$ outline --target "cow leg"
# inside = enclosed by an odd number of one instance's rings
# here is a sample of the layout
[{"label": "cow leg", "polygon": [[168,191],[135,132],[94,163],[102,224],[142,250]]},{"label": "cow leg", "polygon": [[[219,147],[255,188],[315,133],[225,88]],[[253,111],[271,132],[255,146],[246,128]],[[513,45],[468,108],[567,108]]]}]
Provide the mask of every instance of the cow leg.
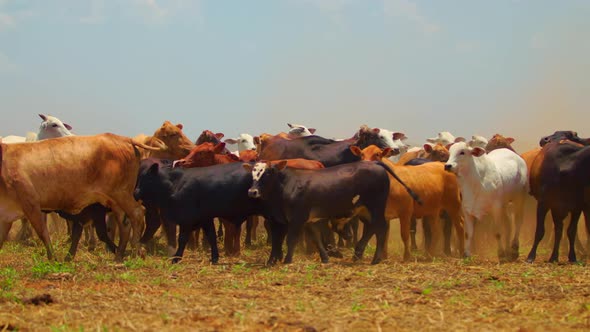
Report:
[{"label": "cow leg", "polygon": [[179,262],[182,258],[185,249],[189,239],[190,234],[193,229],[189,226],[180,225],[180,229],[178,239],[178,248],[172,260],[172,263],[175,264]]},{"label": "cow leg", "polygon": [[441,235],[440,228],[440,213],[436,212],[433,216],[423,218],[423,224],[430,223],[430,242],[427,248],[428,254],[432,257],[436,256],[439,252],[438,247],[439,249],[439,239]]},{"label": "cow leg", "polygon": [[39,208],[31,210],[27,213],[27,217],[31,223],[35,231],[44,244],[46,248],[49,261],[50,260],[54,260],[54,256],[50,240],[49,234],[46,223],[44,221],[43,214]]},{"label": "cow leg", "polygon": [[554,231],[555,237],[553,250],[548,262],[552,263],[558,261],[559,255],[559,247],[561,239],[563,235],[563,219],[566,217],[560,213],[556,213],[552,210],[553,219],[554,223]]},{"label": "cow leg", "polygon": [[251,248],[252,246],[252,237],[255,241],[257,238],[257,230],[259,222],[259,216],[253,215],[255,216],[250,216],[247,218],[246,229],[246,233],[245,244],[246,248]]},{"label": "cow leg", "polygon": [[[441,215],[440,219],[442,222],[443,227],[444,247],[444,251],[445,255],[450,256],[452,255],[451,248],[452,226],[452,222],[449,215],[445,210]],[[459,237],[460,236],[463,237],[463,236],[462,232],[461,234],[457,233]],[[463,228],[461,224],[461,226],[461,231]],[[462,247],[460,252],[462,252]]]},{"label": "cow leg", "polygon": [[91,251],[95,250],[97,244],[97,240],[95,234],[94,225],[91,223],[87,223],[89,224],[84,225],[83,229],[84,231],[85,241],[88,247],[88,250]]},{"label": "cow leg", "polygon": [[515,227],[514,236],[511,245],[510,258],[513,262],[518,258],[519,254],[519,240],[521,228],[524,221],[524,199],[519,199],[521,200],[513,202],[514,218]]},{"label": "cow leg", "polygon": [[471,247],[473,238],[474,228],[474,217],[470,215],[466,215],[464,216],[465,226],[465,244],[464,257],[470,257],[471,255]]},{"label": "cow leg", "polygon": [[234,241],[233,239],[235,235],[238,231],[236,225],[232,224],[229,220],[223,219],[222,220],[222,221],[225,227],[225,237],[223,240],[224,244],[224,248],[226,256],[231,256],[235,255]]},{"label": "cow leg", "polygon": [[310,238],[313,243],[317,247],[320,257],[322,263],[328,263],[329,261],[328,253],[324,245],[323,239],[324,227],[327,227],[327,224],[317,224],[327,222],[327,220],[323,221],[319,221],[315,223],[306,223],[304,227],[307,237]]},{"label": "cow leg", "polygon": [[219,255],[217,243],[217,239],[215,229],[215,225],[213,219],[210,219],[203,222],[202,225],[204,235],[208,240],[210,245],[211,255],[211,261],[213,264],[217,264],[219,259]]},{"label": "cow leg", "polygon": [[496,235],[498,240],[498,256],[501,261],[505,261],[509,260],[510,252],[509,253],[510,243],[510,236],[512,232],[511,229],[512,222],[509,215],[506,207],[503,207],[498,213],[499,218],[494,218],[496,223],[495,225],[497,233]]},{"label": "cow leg", "polygon": [[[149,241],[153,239],[155,234],[160,226],[161,226],[161,222],[160,218],[159,211],[156,207],[148,205],[145,211],[145,217],[146,227],[140,241],[141,244],[146,245]],[[95,228],[96,226],[96,220],[95,222]],[[97,236],[98,234],[98,228],[97,230]]]},{"label": "cow leg", "polygon": [[29,222],[26,218],[21,218],[21,228],[15,237],[16,241],[21,243],[24,242],[30,238],[32,234],[31,226]]},{"label": "cow leg", "polygon": [[568,228],[567,233],[569,241],[569,246],[570,244],[569,250],[568,259],[570,263],[575,263],[576,261],[575,245],[577,232],[578,221],[580,217],[582,210],[576,210],[571,213],[571,217],[570,224]]},{"label": "cow leg", "polygon": [[[140,204],[134,199],[132,195],[124,194],[113,197],[117,204],[131,221],[131,227],[133,231],[133,234],[131,238],[131,244],[134,251],[139,254],[143,254],[139,245],[140,243],[140,238],[143,233],[144,228],[145,224],[144,219],[144,212]],[[122,247],[121,243],[119,247]],[[120,249],[124,249],[124,247]]]},{"label": "cow leg", "polygon": [[265,221],[265,225],[268,222],[271,232],[272,245],[271,252],[267,265],[271,266],[274,265],[283,258],[283,254],[282,247],[287,231],[287,223],[280,223],[276,221],[271,220],[267,218]]},{"label": "cow leg", "polygon": [[65,258],[65,261],[72,261],[75,256],[77,250],[84,226],[82,225],[80,221],[76,220],[72,220],[72,232],[70,236],[71,238],[71,245],[68,253]]},{"label": "cow leg", "polygon": [[272,234],[271,223],[269,219],[267,218],[265,218],[263,223],[267,234],[266,244],[268,245],[272,245]]},{"label": "cow leg", "polygon": [[443,213],[445,220],[445,252],[447,249],[447,240],[448,242],[448,250],[450,256],[451,229],[451,222],[457,236],[459,257],[464,252],[465,248],[465,233],[462,214],[460,208],[450,213],[447,212]]},{"label": "cow leg", "polygon": [[[585,253],[584,258],[587,259],[590,255],[590,207],[584,209],[584,215],[586,230],[586,242]],[[1,248],[1,244],[0,242],[0,246]]]},{"label": "cow leg", "polygon": [[[374,230],[373,233],[375,233],[377,245],[376,246],[376,250],[371,264],[377,264],[381,262],[385,258],[385,253],[384,251],[386,246],[385,243],[387,236],[386,236],[389,232],[389,223],[383,218],[373,218],[370,228],[371,226]],[[380,215],[376,211],[373,211],[372,216]]]},{"label": "cow leg", "polygon": [[[417,223],[417,219],[414,217],[411,218],[410,227],[410,231],[411,249],[412,251],[416,251],[418,250],[416,241]],[[426,237],[426,233],[425,226],[426,223],[424,219],[422,220],[423,228],[425,233],[425,237]]]},{"label": "cow leg", "polygon": [[103,214],[99,215],[97,214],[93,220],[95,230],[97,238],[106,244],[108,250],[113,253],[117,253],[117,247],[112,240],[108,235],[106,223],[106,215]]},{"label": "cow leg", "polygon": [[527,258],[527,263],[533,263],[536,257],[536,252],[539,244],[543,237],[545,233],[545,217],[548,211],[548,209],[543,202],[537,202],[536,222],[536,226],[534,243],[531,249]]},{"label": "cow leg", "polygon": [[13,222],[0,222],[0,250],[7,239],[8,238],[8,234],[12,226]]},{"label": "cow leg", "polygon": [[219,224],[217,233],[217,237],[220,241],[222,240],[224,236],[223,229],[223,224],[220,219],[219,222]]},{"label": "cow leg", "polygon": [[375,228],[371,227],[370,223],[363,220],[363,231],[360,239],[357,243],[355,247],[353,259],[354,261],[362,259],[365,250],[368,243],[370,239],[374,233],[374,229]]},{"label": "cow leg", "polygon": [[120,262],[123,261],[124,256],[127,245],[129,241],[131,229],[132,227],[129,223],[128,219],[123,215],[119,213],[115,212],[113,216],[116,220],[117,225],[119,230],[119,244],[118,249],[115,256],[115,260]]},{"label": "cow leg", "polygon": [[[167,239],[167,243],[168,247],[167,249],[168,253],[169,256],[173,256],[177,250],[177,241],[176,230],[177,228],[175,223],[168,221],[165,218],[161,220],[163,224],[163,229]],[[189,235],[186,236],[190,236],[190,233]]]},{"label": "cow leg", "polygon": [[[411,219],[410,215],[406,216],[400,216],[400,231],[402,239],[404,246],[404,253],[403,257],[404,261],[409,261],[411,257],[410,246],[410,239],[409,241],[410,233],[410,227]],[[387,248],[387,241],[385,245]],[[387,238],[386,241],[388,240]]]}]

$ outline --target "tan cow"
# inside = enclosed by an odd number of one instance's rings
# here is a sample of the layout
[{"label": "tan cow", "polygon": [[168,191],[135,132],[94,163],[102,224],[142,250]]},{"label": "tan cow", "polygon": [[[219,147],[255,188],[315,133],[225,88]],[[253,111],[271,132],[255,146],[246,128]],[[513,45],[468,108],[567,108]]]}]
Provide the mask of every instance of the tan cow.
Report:
[{"label": "tan cow", "polygon": [[162,145],[162,143],[168,148],[164,150],[160,149],[156,151],[148,150],[142,151],[142,159],[149,157],[174,160],[180,159],[188,155],[189,153],[195,146],[189,138],[182,132],[183,126],[182,124],[173,124],[169,121],[165,121],[160,128],[157,129],[152,136],[147,136],[143,134],[138,135],[133,139],[148,146],[158,147]]},{"label": "tan cow", "polygon": [[[134,233],[132,244],[137,244],[142,231],[143,219],[144,214],[140,204],[132,197],[138,173],[140,160],[140,152],[137,147],[152,150],[163,150],[164,145],[157,148],[138,143],[130,138],[109,134],[102,134],[93,136],[73,136],[28,143],[0,144],[0,242],[0,247],[5,241],[13,221],[25,217],[29,220],[35,231],[45,245],[49,260],[54,258],[47,226],[43,221],[42,210],[61,210],[71,214],[76,214],[89,205],[97,203],[111,209],[119,215],[124,212],[131,220]],[[121,239],[118,259],[122,257],[129,235],[127,231],[127,236]]]},{"label": "tan cow", "polygon": [[[439,224],[440,214],[443,210],[448,213],[457,233],[459,242],[459,252],[463,254],[464,244],[464,233],[461,210],[461,203],[458,183],[455,175],[445,171],[443,163],[427,163],[415,166],[401,166],[393,163],[387,159],[388,148],[382,150],[376,146],[372,145],[361,151],[357,146],[351,146],[351,151],[363,160],[380,160],[391,168],[422,200],[423,204],[416,203],[399,182],[390,177],[390,189],[386,209],[386,220],[399,218],[402,239],[404,243],[404,260],[410,260],[410,223],[411,217],[421,218],[428,217],[435,226]],[[430,254],[434,254],[435,242],[441,236],[433,236],[433,240],[428,250]]]}]

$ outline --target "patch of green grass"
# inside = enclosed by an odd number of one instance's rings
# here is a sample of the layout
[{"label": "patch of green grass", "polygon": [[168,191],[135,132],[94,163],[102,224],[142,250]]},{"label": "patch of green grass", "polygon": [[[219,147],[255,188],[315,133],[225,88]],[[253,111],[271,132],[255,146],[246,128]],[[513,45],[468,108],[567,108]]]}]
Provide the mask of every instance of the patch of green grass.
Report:
[{"label": "patch of green grass", "polygon": [[33,255],[33,265],[31,269],[34,278],[42,278],[51,273],[74,273],[75,269],[72,263],[60,262],[55,262],[49,261],[44,258],[38,257],[40,256]]},{"label": "patch of green grass", "polygon": [[250,272],[251,269],[248,267],[247,263],[240,263],[232,266],[232,268],[231,272],[234,273],[246,273]]},{"label": "patch of green grass", "polygon": [[503,289],[505,285],[505,282],[500,280],[491,280],[492,286],[497,289]]},{"label": "patch of green grass", "polygon": [[136,283],[137,281],[137,276],[135,275],[130,271],[128,271],[121,273],[118,277],[118,279],[124,281],[132,283]]},{"label": "patch of green grass", "polygon": [[363,304],[356,301],[354,302],[353,303],[351,309],[354,312],[358,312],[362,310],[365,306]]},{"label": "patch of green grass", "polygon": [[422,290],[421,294],[424,295],[428,295],[432,293],[433,289],[433,288],[431,285],[427,287]]},{"label": "patch of green grass", "polygon": [[4,291],[4,292],[12,290],[16,282],[16,280],[18,276],[17,272],[14,268],[10,267],[8,267],[0,269],[0,290]]},{"label": "patch of green grass", "polygon": [[65,324],[61,324],[63,325],[54,326],[50,326],[50,331],[55,332],[77,331],[83,332],[84,330],[84,328],[80,326],[81,327],[75,328],[71,327]]},{"label": "patch of green grass", "polygon": [[94,276],[95,280],[99,282],[105,282],[112,281],[113,279],[113,275],[109,273],[96,273]]},{"label": "patch of green grass", "polygon": [[146,266],[146,262],[144,259],[138,258],[130,258],[123,263],[124,266],[130,269],[135,269],[142,268]]}]

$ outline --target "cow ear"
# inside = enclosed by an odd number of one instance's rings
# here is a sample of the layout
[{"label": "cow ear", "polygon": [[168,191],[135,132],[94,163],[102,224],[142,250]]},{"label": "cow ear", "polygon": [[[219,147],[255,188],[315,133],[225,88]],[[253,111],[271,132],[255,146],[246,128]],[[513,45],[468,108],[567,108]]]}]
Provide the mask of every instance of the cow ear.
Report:
[{"label": "cow ear", "polygon": [[515,140],[515,139],[511,137],[507,137],[506,139],[509,144],[512,144]]},{"label": "cow ear", "polygon": [[372,130],[375,134],[379,134],[380,130],[380,128],[373,128]]},{"label": "cow ear", "polygon": [[351,152],[356,156],[359,156],[359,158],[361,154],[361,150],[358,146],[352,145],[350,147]]},{"label": "cow ear", "polygon": [[214,147],[213,152],[216,154],[220,154],[225,148],[225,143],[221,142],[222,143],[219,143]]},{"label": "cow ear", "polygon": [[43,114],[38,114],[41,118],[43,121],[47,121],[47,117]]},{"label": "cow ear", "polygon": [[158,163],[154,163],[148,170],[148,173],[151,174],[157,174],[159,169],[159,165]]},{"label": "cow ear", "polygon": [[428,153],[431,153],[433,150],[433,146],[430,144],[424,144],[423,147],[424,151]]},{"label": "cow ear", "polygon": [[289,123],[287,123],[287,124],[289,128],[293,128],[293,125]]},{"label": "cow ear", "polygon": [[181,130],[183,129],[183,125],[180,123],[175,126]]},{"label": "cow ear", "polygon": [[254,143],[259,145],[260,143],[260,137],[258,136],[257,136],[253,137],[253,139]]},{"label": "cow ear", "polygon": [[395,132],[394,134],[393,132],[393,140],[399,140],[397,139],[402,140],[407,139],[407,138],[404,133],[399,132]]},{"label": "cow ear", "polygon": [[451,147],[454,143],[450,143],[452,144],[448,144],[444,147],[449,151]]},{"label": "cow ear", "polygon": [[309,132],[312,134],[314,134],[316,131],[316,129],[314,128],[308,128]]},{"label": "cow ear", "polygon": [[247,172],[251,172],[252,170],[252,165],[251,165],[247,163],[243,163],[242,166]]},{"label": "cow ear", "polygon": [[224,142],[228,144],[237,144],[237,140],[235,139],[234,139],[228,138],[230,139],[226,139]]},{"label": "cow ear", "polygon": [[63,123],[64,127],[69,130],[72,130],[72,127],[69,125],[65,123]]},{"label": "cow ear", "polygon": [[485,150],[479,147],[476,147],[472,149],[471,154],[476,157],[479,157],[486,153]]},{"label": "cow ear", "polygon": [[286,160],[282,160],[278,162],[275,166],[275,167],[278,171],[282,171],[287,166],[287,162],[289,162]]},{"label": "cow ear", "polygon": [[217,139],[221,140],[224,136],[224,134],[222,133],[216,133],[214,134]]},{"label": "cow ear", "polygon": [[466,142],[466,139],[463,137],[457,137],[456,139],[455,137],[454,143],[462,142]]},{"label": "cow ear", "polygon": [[383,149],[382,154],[382,158],[388,158],[392,156],[393,154],[393,150],[389,147],[385,147],[387,148]]}]

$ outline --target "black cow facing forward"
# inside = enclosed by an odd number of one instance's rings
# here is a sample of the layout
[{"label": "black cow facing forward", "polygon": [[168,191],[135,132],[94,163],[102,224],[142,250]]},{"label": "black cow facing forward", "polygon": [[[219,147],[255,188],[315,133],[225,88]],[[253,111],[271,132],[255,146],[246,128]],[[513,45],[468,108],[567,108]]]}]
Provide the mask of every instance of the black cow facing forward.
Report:
[{"label": "black cow facing forward", "polygon": [[[248,193],[250,197],[261,198],[264,202],[264,215],[271,219],[272,241],[272,249],[268,264],[272,265],[282,258],[282,243],[287,236],[287,253],[283,263],[291,263],[296,241],[307,221],[322,218],[344,218],[358,215],[365,224],[363,235],[355,249],[355,257],[360,259],[370,238],[375,234],[377,238],[377,248],[371,264],[379,263],[382,258],[386,232],[388,228],[385,218],[385,208],[389,190],[389,178],[386,172],[387,167],[381,164],[370,162],[357,162],[316,170],[307,170],[285,169],[286,163],[281,162],[273,166],[269,163],[259,162],[253,168],[251,164],[243,164],[244,168],[252,172],[253,184]],[[320,248],[322,262],[328,262],[327,253]]]},{"label": "black cow facing forward", "polygon": [[[206,237],[211,245],[211,261],[216,263],[219,257],[213,223],[213,218],[218,217],[227,219],[239,225],[250,215],[261,214],[260,202],[248,197],[248,190],[252,184],[252,178],[250,173],[244,170],[241,163],[234,163],[197,168],[172,168],[171,163],[151,158],[142,161],[135,193],[135,198],[142,201],[148,211],[158,207],[166,227],[173,225],[179,225],[180,229],[178,246],[173,263],[177,262],[181,259],[191,231],[202,225]],[[149,241],[159,226],[159,218],[146,218],[146,230],[141,240],[142,244]]]}]

